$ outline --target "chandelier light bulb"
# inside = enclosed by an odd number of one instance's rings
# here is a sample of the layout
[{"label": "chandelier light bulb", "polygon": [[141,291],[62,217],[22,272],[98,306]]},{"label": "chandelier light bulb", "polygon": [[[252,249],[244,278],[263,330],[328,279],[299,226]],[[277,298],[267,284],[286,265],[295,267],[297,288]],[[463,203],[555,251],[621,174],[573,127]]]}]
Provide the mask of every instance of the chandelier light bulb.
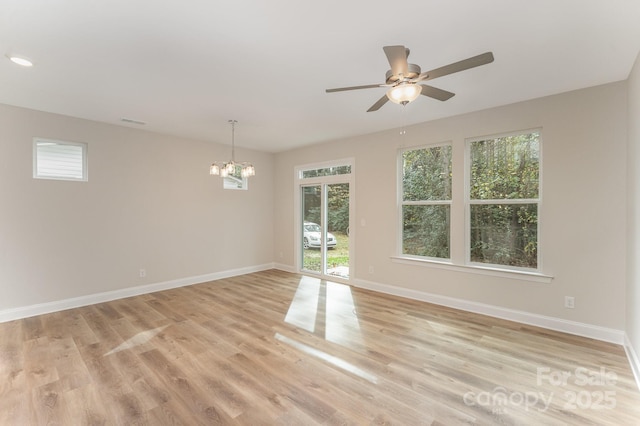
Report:
[{"label": "chandelier light bulb", "polygon": [[235,171],[235,164],[232,160],[231,162],[227,163],[225,167],[228,175],[233,175],[233,174]]},{"label": "chandelier light bulb", "polygon": [[250,177],[255,175],[255,169],[252,164],[248,164],[244,166],[243,167],[241,171],[241,176],[244,177]]}]

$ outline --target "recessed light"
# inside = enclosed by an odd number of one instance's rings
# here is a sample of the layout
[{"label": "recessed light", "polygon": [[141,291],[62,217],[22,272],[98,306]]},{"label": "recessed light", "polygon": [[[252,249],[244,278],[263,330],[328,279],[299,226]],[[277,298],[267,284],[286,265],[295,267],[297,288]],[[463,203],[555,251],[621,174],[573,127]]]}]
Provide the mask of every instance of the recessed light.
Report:
[{"label": "recessed light", "polygon": [[25,67],[29,67],[33,66],[33,62],[28,59],[20,56],[12,55],[7,55],[8,59],[12,61],[14,63]]}]

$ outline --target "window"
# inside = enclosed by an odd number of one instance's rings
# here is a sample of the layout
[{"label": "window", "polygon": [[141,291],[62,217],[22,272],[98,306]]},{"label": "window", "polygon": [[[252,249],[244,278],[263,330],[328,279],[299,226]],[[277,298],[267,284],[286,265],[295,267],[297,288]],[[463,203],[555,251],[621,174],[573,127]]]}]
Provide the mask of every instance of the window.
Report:
[{"label": "window", "polygon": [[229,189],[248,190],[248,178],[241,176],[241,166],[236,165],[234,173],[224,177],[223,180],[223,189]]},{"label": "window", "polygon": [[402,193],[401,210],[402,232],[402,255],[446,259],[450,259],[450,216],[452,189],[452,149],[451,144],[404,150],[401,157],[402,165]]},{"label": "window", "polygon": [[341,165],[339,166],[327,167],[304,170],[300,170],[300,178],[304,179],[323,176],[330,176],[347,174],[351,174],[351,165]]},{"label": "window", "polygon": [[467,196],[468,216],[468,262],[497,265],[513,268],[538,269],[538,212],[540,200],[540,131],[533,131],[525,133],[521,133],[467,141],[469,178]]},{"label": "window", "polygon": [[87,168],[87,144],[81,143],[63,142],[36,138],[34,140],[33,177],[43,179],[69,180],[88,181]]}]

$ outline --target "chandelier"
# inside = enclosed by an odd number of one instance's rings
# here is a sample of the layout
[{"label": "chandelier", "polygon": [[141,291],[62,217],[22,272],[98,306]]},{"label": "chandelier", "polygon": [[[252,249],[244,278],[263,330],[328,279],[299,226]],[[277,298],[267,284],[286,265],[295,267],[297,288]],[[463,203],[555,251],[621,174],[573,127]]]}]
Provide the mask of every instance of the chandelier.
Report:
[{"label": "chandelier", "polygon": [[235,126],[238,120],[228,120],[232,127],[232,143],[231,160],[227,162],[213,162],[210,168],[210,175],[218,175],[224,178],[228,176],[233,176],[236,171],[236,167],[240,167],[240,174],[243,179],[255,175],[255,168],[250,162],[235,162]]}]

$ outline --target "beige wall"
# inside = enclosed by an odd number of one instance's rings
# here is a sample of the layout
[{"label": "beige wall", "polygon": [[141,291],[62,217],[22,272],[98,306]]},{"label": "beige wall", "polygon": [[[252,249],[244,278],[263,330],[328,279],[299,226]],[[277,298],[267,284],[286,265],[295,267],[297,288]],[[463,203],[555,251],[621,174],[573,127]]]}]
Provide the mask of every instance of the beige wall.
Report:
[{"label": "beige wall", "polygon": [[[628,115],[629,119],[628,160],[628,221],[627,225],[628,241],[628,268],[626,300],[626,332],[629,340],[633,347],[636,354],[640,354],[640,181],[640,54],[633,68],[628,81]],[[635,367],[640,369],[640,363]],[[640,361],[636,359],[636,363]]]},{"label": "beige wall", "polygon": [[[229,146],[188,140],[122,127],[0,105],[0,197],[0,311],[9,309],[274,262],[292,268],[295,263],[293,226],[294,204],[293,170],[296,165],[352,157],[356,161],[355,212],[352,231],[355,241],[353,278],[361,280],[619,330],[627,329],[637,346],[640,340],[638,322],[637,280],[626,281],[626,266],[627,128],[632,142],[638,138],[637,120],[627,126],[627,92],[631,107],[638,109],[638,65],[628,91],[626,81],[416,125],[403,138],[395,130],[312,146],[274,155],[238,149],[238,157],[254,161],[258,175],[250,181],[250,191],[224,191],[219,180],[207,174],[209,162],[229,156]],[[555,276],[550,284],[394,263],[397,235],[396,180],[397,151],[400,147],[452,141],[457,161],[463,157],[464,138],[538,127],[543,131],[543,196],[540,250],[543,254],[544,273]],[[89,143],[89,183],[34,180],[32,176],[32,138],[36,136]],[[463,169],[454,169],[453,256],[464,258],[464,213],[462,207]],[[576,297],[576,309],[562,307],[565,294]],[[636,300],[628,302],[625,316],[625,290]],[[138,278],[138,269],[147,269],[147,278]]]},{"label": "beige wall", "polygon": [[[237,158],[254,161],[258,175],[250,181],[250,191],[223,191],[221,178],[208,175],[208,166],[214,160],[224,160],[231,156],[229,145],[194,141],[127,128],[7,106],[0,105],[0,200],[0,311],[126,288],[270,263],[273,255],[273,155],[237,149]],[[88,143],[89,179],[87,183],[32,179],[32,140],[34,136]],[[147,278],[139,278],[139,268],[146,268]]]},{"label": "beige wall", "polygon": [[[409,128],[403,138],[397,130],[356,137],[281,153],[276,156],[275,191],[278,202],[275,208],[276,262],[294,267],[293,201],[293,167],[298,165],[354,156],[356,168],[355,201],[356,208],[352,231],[355,238],[355,269],[352,274],[355,279],[440,295],[520,311],[619,330],[624,330],[625,258],[627,99],[626,81],[420,124]],[[397,226],[396,160],[399,147],[453,141],[455,160],[462,161],[465,138],[540,127],[543,133],[543,184],[540,249],[543,255],[544,273],[555,276],[551,283],[541,283],[395,263],[389,258],[396,254]],[[458,166],[454,171],[454,207],[452,215],[452,245],[455,257],[464,258],[463,169]],[[565,295],[575,296],[576,309],[564,309]],[[437,108],[436,102],[420,108]],[[370,265],[374,266],[374,274],[368,273]]]}]

